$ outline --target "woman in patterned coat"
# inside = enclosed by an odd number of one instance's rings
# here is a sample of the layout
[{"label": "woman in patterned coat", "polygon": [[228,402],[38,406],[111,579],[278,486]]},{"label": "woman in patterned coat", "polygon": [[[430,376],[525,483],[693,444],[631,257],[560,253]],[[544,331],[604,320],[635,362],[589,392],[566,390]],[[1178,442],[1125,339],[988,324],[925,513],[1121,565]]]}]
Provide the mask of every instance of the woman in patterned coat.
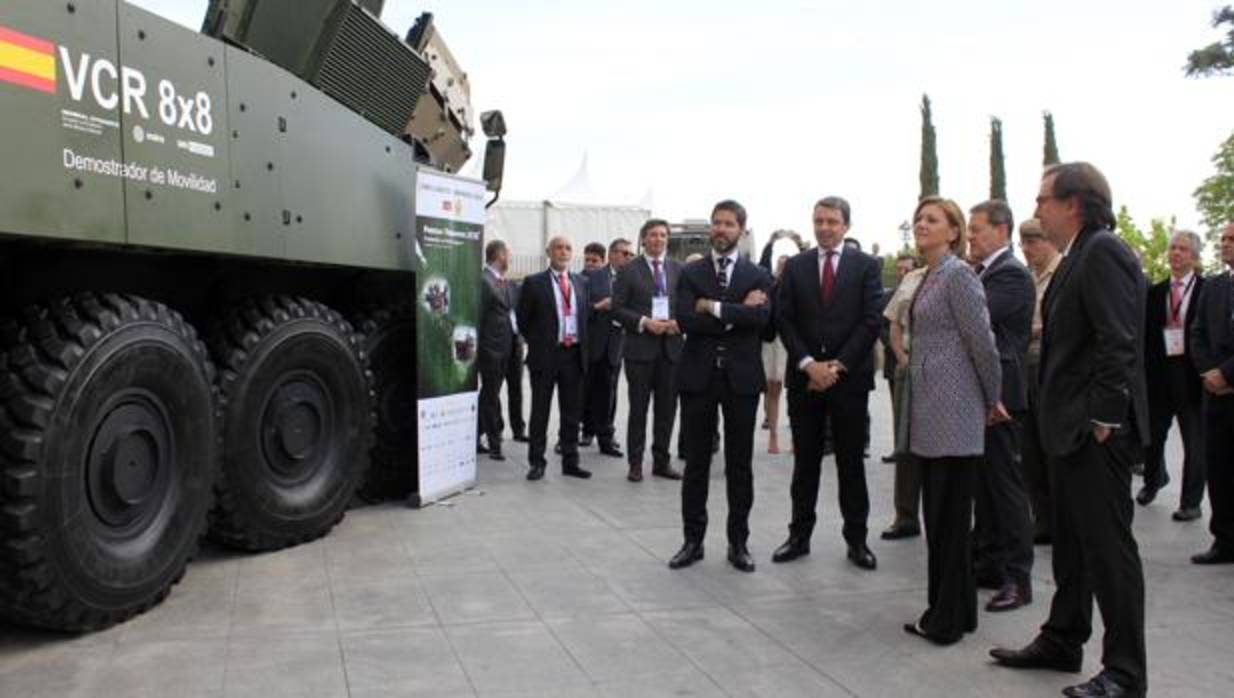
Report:
[{"label": "woman in patterned coat", "polygon": [[986,424],[1010,418],[1000,402],[1001,371],[982,284],[964,258],[965,222],[962,210],[952,201],[930,196],[919,203],[914,218],[914,236],[919,251],[926,258],[927,272],[913,298],[908,317],[913,338],[908,369],[909,413],[907,442],[910,455],[919,461],[923,480],[923,508],[928,551],[928,607],[917,622],[905,626],[906,631],[941,645],[954,643],[977,627],[977,597],[972,562],[970,536],[974,493],[983,453]]}]

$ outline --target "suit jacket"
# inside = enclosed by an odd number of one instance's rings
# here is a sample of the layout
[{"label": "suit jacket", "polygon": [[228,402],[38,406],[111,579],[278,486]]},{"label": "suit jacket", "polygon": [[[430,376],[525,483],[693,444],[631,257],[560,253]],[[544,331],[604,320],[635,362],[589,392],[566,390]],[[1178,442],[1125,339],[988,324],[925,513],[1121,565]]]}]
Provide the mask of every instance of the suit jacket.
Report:
[{"label": "suit jacket", "polygon": [[1147,285],[1139,264],[1129,248],[1106,228],[1081,231],[1059,266],[1042,301],[1043,329],[1038,381],[1040,391],[1038,420],[1043,447],[1050,456],[1061,457],[1074,453],[1085,445],[1095,422],[1133,428],[1132,437],[1142,445],[1148,445],[1149,426],[1144,375],[1144,325]]},{"label": "suit jacket", "polygon": [[[1145,368],[1148,400],[1150,404],[1169,403],[1169,375],[1166,369],[1167,358],[1164,336],[1167,320],[1171,280],[1167,279],[1148,288],[1146,304],[1145,341]],[[1190,292],[1190,302],[1183,320],[1184,334],[1184,357],[1190,362],[1192,355],[1191,347],[1192,341],[1191,334],[1197,315],[1200,297],[1205,281],[1197,268],[1193,278],[1193,285]],[[1192,402],[1199,403],[1203,395],[1202,381],[1198,372],[1189,372],[1186,384],[1187,393]]]},{"label": "suit jacket", "polygon": [[[650,361],[662,353],[673,364],[680,360],[684,341],[681,335],[655,335],[639,331],[640,320],[644,317],[650,318],[652,314],[652,300],[655,294],[654,277],[650,261],[643,255],[639,255],[624,266],[616,280],[613,291],[613,307],[615,316],[625,329],[624,357],[629,360]],[[669,302],[670,319],[680,320],[677,307],[678,289],[682,268],[676,260],[665,258],[664,272]]]},{"label": "suit jacket", "polygon": [[[525,339],[527,346],[526,363],[531,371],[548,371],[555,360],[555,349],[558,344],[558,316],[554,290],[555,280],[548,270],[527,276],[522,283],[516,313],[520,333]],[[576,310],[580,361],[586,370],[587,332],[590,304],[586,280],[572,271],[569,275],[572,287],[572,305]]]},{"label": "suit jacket", "polygon": [[880,320],[879,339],[882,344],[883,352],[883,374],[885,379],[889,381],[894,379],[897,361],[894,352],[891,347],[890,332],[890,321],[882,316],[895,292],[895,288],[884,288],[879,303]]},{"label": "suit jacket", "polygon": [[479,329],[479,353],[482,358],[496,362],[504,362],[513,348],[513,327],[510,321],[510,311],[514,308],[510,282],[501,280],[487,268],[482,271],[481,306]]},{"label": "suit jacket", "polygon": [[975,456],[984,454],[985,428],[989,408],[998,402],[1002,389],[1000,358],[990,323],[988,307],[982,285],[969,265],[948,254],[923,280],[913,301],[910,323],[912,337],[908,370],[910,403],[909,422],[909,451],[924,458]]},{"label": "suit jacket", "polygon": [[[727,380],[734,393],[744,395],[757,395],[765,388],[766,380],[762,362],[761,333],[771,320],[770,302],[761,306],[749,307],[741,303],[751,290],[758,289],[769,295],[773,280],[767,272],[742,255],[730,270],[728,286],[722,293],[717,280],[712,254],[704,258],[687,265],[682,269],[676,292],[676,317],[686,337],[677,374],[679,393],[703,393],[714,380]],[[698,298],[721,300],[721,320],[710,314],[697,313],[694,306]],[[717,358],[723,355],[722,365],[717,365]]]},{"label": "suit jacket", "polygon": [[1021,412],[1027,409],[1027,385],[1026,358],[1031,336],[1031,328],[1036,300],[1035,284],[1029,270],[1008,250],[999,256],[980,276],[986,298],[990,324],[994,335],[1001,363],[1002,379],[1001,400],[1010,412]]},{"label": "suit jacket", "polygon": [[796,368],[805,357],[821,360],[838,359],[849,371],[831,390],[841,392],[852,390],[870,390],[874,388],[873,355],[872,348],[879,332],[882,292],[880,260],[849,248],[844,251],[839,260],[830,303],[824,307],[821,300],[821,280],[818,247],[796,255],[789,260],[781,277],[776,306],[776,327],[787,353],[786,384],[790,390],[805,390],[808,382],[806,374]]},{"label": "suit jacket", "polygon": [[1229,272],[1223,272],[1209,278],[1204,285],[1199,297],[1193,298],[1191,306],[1195,311],[1195,317],[1189,333],[1189,351],[1193,365],[1200,374],[1216,368],[1220,369],[1227,382],[1234,384],[1234,304],[1231,299],[1234,288]]},{"label": "suit jacket", "polygon": [[[588,322],[588,361],[593,363],[606,358],[610,365],[615,367],[620,364],[623,350],[624,332],[610,305],[610,310],[591,310]],[[598,270],[586,275],[590,300],[592,304],[612,297],[614,275],[608,265]]]}]

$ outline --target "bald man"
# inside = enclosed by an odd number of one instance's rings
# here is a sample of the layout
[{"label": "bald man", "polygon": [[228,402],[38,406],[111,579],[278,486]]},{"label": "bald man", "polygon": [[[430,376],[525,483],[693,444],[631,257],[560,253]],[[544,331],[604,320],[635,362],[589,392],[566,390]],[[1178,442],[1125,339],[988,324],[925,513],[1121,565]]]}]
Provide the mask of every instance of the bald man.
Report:
[{"label": "bald man", "polygon": [[548,423],[554,389],[558,395],[560,422],[558,437],[561,449],[563,475],[581,478],[590,478],[590,472],[579,467],[578,444],[583,377],[586,370],[585,349],[587,319],[591,307],[586,280],[568,270],[573,251],[571,242],[565,236],[554,236],[549,242],[546,251],[550,264],[548,269],[527,277],[523,283],[516,310],[517,324],[527,344],[527,364],[530,375],[532,396],[529,439],[529,463],[528,480],[540,480],[546,469],[545,453]]}]

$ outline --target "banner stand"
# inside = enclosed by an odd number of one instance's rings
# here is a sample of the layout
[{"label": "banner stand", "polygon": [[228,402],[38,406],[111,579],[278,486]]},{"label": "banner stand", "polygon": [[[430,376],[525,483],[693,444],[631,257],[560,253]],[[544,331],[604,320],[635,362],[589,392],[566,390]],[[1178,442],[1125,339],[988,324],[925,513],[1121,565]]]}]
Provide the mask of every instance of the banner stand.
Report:
[{"label": "banner stand", "polygon": [[417,488],[408,500],[411,507],[422,507],[475,486],[476,478],[478,411],[478,370],[477,363],[484,225],[486,220],[484,183],[423,169],[417,171],[415,237],[416,288],[417,438],[416,458]]}]

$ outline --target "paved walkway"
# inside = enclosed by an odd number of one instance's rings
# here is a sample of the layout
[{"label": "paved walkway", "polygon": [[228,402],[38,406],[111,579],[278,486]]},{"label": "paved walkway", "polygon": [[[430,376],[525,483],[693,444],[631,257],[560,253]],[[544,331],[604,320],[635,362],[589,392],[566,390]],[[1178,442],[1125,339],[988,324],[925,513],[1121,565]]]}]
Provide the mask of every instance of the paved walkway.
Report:
[{"label": "paved walkway", "polygon": [[[354,510],[328,538],[284,552],[252,556],[209,547],[162,606],[110,631],[75,638],[0,625],[0,695],[5,698],[89,696],[348,696],[352,698],[388,696],[1048,696],[1098,670],[1099,641],[1090,642],[1082,676],[993,668],[985,654],[993,644],[1026,642],[1044,618],[1051,590],[1048,548],[1038,548],[1035,604],[1007,615],[981,614],[979,631],[952,648],[934,648],[900,630],[924,608],[925,554],[922,539],[884,544],[876,534],[890,520],[892,467],[876,462],[889,443],[887,398],[882,383],[870,403],[875,417],[874,452],[868,470],[872,494],[872,547],[880,559],[878,572],[860,572],[844,560],[831,461],[825,462],[819,524],[810,558],[773,566],[768,557],[786,532],[791,456],[766,456],[766,432],[758,432],[751,547],[759,565],[756,574],[739,574],[724,562],[723,526],[712,526],[704,563],[673,573],[664,564],[680,543],[678,484],[653,478],[636,485],[624,481],[625,463],[587,451],[582,463],[596,472],[592,481],[564,480],[551,468],[545,482],[525,482],[525,449],[510,449],[507,463],[481,460],[478,489],[421,511],[393,505]],[[1186,558],[1208,544],[1205,525],[1170,521],[1179,491],[1174,484],[1149,509],[1137,508],[1136,532],[1146,561],[1151,689],[1158,696],[1234,695],[1234,567],[1196,569]],[[723,488],[717,471],[711,506],[712,522],[724,520]]]}]

